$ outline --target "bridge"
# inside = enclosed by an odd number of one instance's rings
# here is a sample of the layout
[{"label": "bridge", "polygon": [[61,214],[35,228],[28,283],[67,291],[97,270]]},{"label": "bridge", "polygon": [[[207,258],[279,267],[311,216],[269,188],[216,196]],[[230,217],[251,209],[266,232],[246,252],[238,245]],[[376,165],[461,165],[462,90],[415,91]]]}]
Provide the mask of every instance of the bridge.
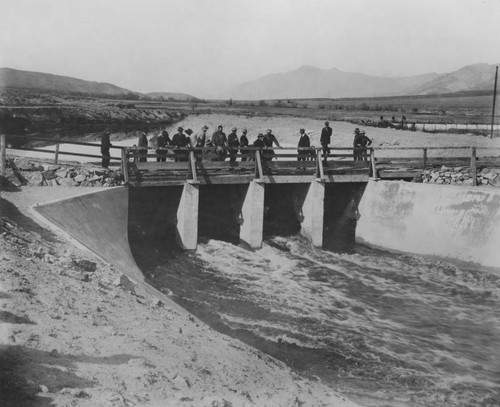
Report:
[{"label": "bridge", "polygon": [[[187,148],[178,148],[160,155],[165,161],[158,162],[159,155],[155,153],[140,152],[136,149],[126,149],[122,151],[122,163],[126,183],[132,187],[178,185],[185,182],[201,184],[235,184],[248,183],[253,181],[266,184],[275,183],[309,183],[313,181],[324,182],[367,182],[373,163],[373,149],[365,150],[360,156],[360,160],[355,160],[352,148],[332,148],[326,164],[320,148],[263,148],[248,147],[244,153],[238,152],[234,155],[234,161],[226,157],[220,158],[213,147],[191,149]],[[304,161],[298,161],[299,155]]]},{"label": "bridge", "polygon": [[[352,147],[333,147],[325,163],[321,148],[273,148],[273,153],[268,149],[249,148],[244,153],[238,152],[232,161],[227,157],[222,161],[213,149],[170,148],[157,154],[155,150],[142,150],[112,146],[120,154],[111,157],[122,171],[127,191],[129,214],[129,227],[152,231],[151,239],[162,238],[167,234],[174,235],[179,247],[188,250],[196,249],[199,236],[243,242],[252,248],[260,248],[264,234],[303,234],[316,247],[342,249],[354,244],[357,208],[369,179],[411,179],[421,173],[422,169],[445,165],[454,166],[470,166],[475,175],[478,163],[500,165],[500,158],[478,153],[476,147],[449,147],[461,153],[451,157],[446,148],[432,148],[428,147],[375,149],[369,148],[362,152],[361,157],[354,156]],[[23,150],[54,154],[54,163],[58,162],[60,155],[80,156],[100,160],[101,155],[64,151],[59,147],[66,144],[77,150],[82,146],[100,149],[100,144],[58,140],[55,145],[45,148],[22,146]],[[2,135],[2,172],[5,167],[7,143]],[[144,224],[156,224],[157,228],[144,228]],[[298,161],[299,153],[306,161]],[[55,141],[43,139],[46,143]]]}]

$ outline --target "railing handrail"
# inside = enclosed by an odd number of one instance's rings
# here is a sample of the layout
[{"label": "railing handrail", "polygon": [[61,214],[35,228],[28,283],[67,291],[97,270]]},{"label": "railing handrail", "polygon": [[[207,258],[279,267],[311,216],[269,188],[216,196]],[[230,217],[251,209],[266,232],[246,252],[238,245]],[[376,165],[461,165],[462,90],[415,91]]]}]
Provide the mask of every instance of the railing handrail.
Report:
[{"label": "railing handrail", "polygon": [[[16,135],[8,135],[9,139],[11,137],[19,139],[25,139],[26,142],[33,141],[44,141],[48,142],[53,145],[60,144],[81,145],[86,146],[101,147],[101,142],[96,143],[82,142],[57,138],[52,138],[36,137]],[[128,147],[111,145],[110,148],[121,149],[127,148]],[[22,149],[24,148],[18,147],[12,147],[12,149]]]}]

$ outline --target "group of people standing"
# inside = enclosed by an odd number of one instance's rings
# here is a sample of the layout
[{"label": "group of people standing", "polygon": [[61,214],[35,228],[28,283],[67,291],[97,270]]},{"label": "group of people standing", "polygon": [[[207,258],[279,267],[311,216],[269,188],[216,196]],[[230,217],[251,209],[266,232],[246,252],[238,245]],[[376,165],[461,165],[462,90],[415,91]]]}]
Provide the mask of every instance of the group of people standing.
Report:
[{"label": "group of people standing", "polygon": [[[220,124],[210,138],[207,134],[209,127],[204,125],[199,133],[194,134],[193,130],[178,127],[176,133],[171,137],[165,129],[155,138],[156,162],[166,162],[168,150],[172,149],[175,156],[175,161],[188,161],[189,155],[187,148],[194,149],[196,160],[200,161],[205,158],[211,161],[224,161],[228,156],[231,163],[236,161],[238,152],[241,152],[241,161],[254,160],[254,154],[248,147],[254,147],[262,150],[262,159],[269,162],[276,156],[273,147],[281,148],[280,144],[270,128],[264,133],[260,133],[250,146],[247,129],[242,130],[241,137],[237,133],[237,128],[233,127],[227,136]],[[367,137],[364,131],[356,128],[354,132],[353,153],[355,161],[367,160],[365,152],[368,146],[372,145],[372,140]],[[303,161],[314,160],[316,153],[311,148],[311,141],[309,136],[302,127],[299,132],[297,161]],[[326,120],[321,131],[320,141],[324,166],[327,165],[327,159],[331,152],[329,148],[334,130]],[[147,155],[150,144],[146,133],[142,132],[139,136],[138,143],[134,148],[137,152],[137,161],[142,162],[147,162]],[[108,168],[110,157],[109,150],[111,146],[110,139],[110,131],[106,130],[101,137],[102,167]]]}]

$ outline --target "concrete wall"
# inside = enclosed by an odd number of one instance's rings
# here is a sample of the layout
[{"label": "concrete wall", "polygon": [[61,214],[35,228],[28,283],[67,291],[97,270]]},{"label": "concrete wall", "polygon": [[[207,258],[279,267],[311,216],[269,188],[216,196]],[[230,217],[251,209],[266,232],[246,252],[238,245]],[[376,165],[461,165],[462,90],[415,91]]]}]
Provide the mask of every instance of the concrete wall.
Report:
[{"label": "concrete wall", "polygon": [[500,267],[500,190],[483,187],[447,186],[388,181],[370,181],[360,202],[359,209],[361,215],[356,232],[358,241],[388,249],[424,255],[433,255],[475,263],[489,267]]},{"label": "concrete wall", "polygon": [[136,282],[143,281],[143,275],[137,266],[130,250],[128,238],[128,188],[118,187],[81,195],[51,203],[42,204],[32,208],[76,240],[106,261],[112,264]]}]

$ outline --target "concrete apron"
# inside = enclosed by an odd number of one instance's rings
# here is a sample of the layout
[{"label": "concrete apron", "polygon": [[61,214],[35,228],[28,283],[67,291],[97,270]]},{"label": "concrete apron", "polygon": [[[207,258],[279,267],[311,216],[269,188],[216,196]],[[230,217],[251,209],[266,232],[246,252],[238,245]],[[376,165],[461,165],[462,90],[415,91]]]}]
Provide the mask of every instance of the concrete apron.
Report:
[{"label": "concrete apron", "polygon": [[55,229],[63,236],[77,246],[82,246],[106,262],[112,265],[130,279],[134,284],[139,285],[152,297],[169,304],[169,307],[181,312],[186,313],[184,309],[171,300],[165,295],[148,284],[144,280],[144,276],[136,263],[130,250],[128,239],[128,189],[124,187],[102,189],[52,202],[37,204],[32,207],[32,212]]},{"label": "concrete apron", "polygon": [[495,268],[494,273],[500,275],[500,191],[489,187],[446,186],[390,181],[370,181],[360,202],[359,209],[361,217],[357,224],[356,241],[391,250],[424,255],[430,255],[470,262],[483,266]]}]

